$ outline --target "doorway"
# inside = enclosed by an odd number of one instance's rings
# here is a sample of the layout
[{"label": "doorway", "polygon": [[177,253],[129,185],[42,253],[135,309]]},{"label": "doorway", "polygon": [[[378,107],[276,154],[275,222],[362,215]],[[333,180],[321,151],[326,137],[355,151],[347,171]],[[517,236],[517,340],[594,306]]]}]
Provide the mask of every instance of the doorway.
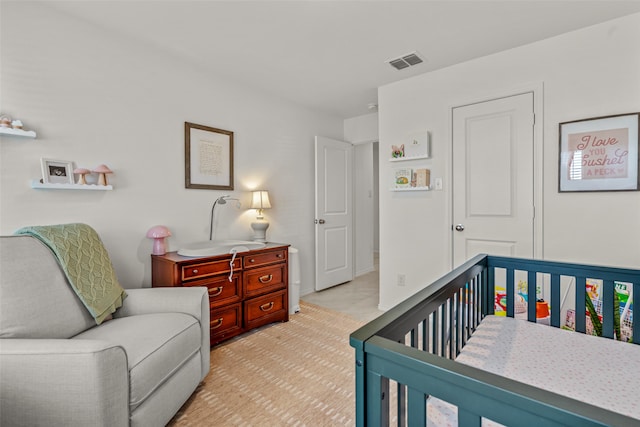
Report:
[{"label": "doorway", "polygon": [[316,266],[315,283],[315,290],[319,291],[349,281],[353,278],[354,267],[353,230],[354,207],[353,198],[353,145],[346,142],[316,135],[315,142],[315,262]]},{"label": "doorway", "polygon": [[453,267],[457,266],[479,253],[533,258],[535,253],[535,166],[536,152],[534,132],[535,120],[533,91],[452,108],[452,161],[453,183],[452,206],[452,229]]}]

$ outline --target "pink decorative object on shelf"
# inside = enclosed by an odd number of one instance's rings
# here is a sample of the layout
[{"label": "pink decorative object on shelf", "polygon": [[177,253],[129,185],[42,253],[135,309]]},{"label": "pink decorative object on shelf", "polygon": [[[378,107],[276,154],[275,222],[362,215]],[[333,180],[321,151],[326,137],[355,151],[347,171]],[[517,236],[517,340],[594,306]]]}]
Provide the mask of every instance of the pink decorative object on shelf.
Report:
[{"label": "pink decorative object on shelf", "polygon": [[106,165],[102,164],[101,164],[93,170],[94,173],[98,173],[99,174],[99,178],[98,185],[104,185],[104,186],[108,185],[106,175],[109,174],[113,173]]},{"label": "pink decorative object on shelf", "polygon": [[163,255],[166,253],[165,238],[172,235],[170,231],[167,227],[161,225],[157,225],[149,229],[146,235],[146,237],[154,239],[154,242],[152,252],[153,255]]},{"label": "pink decorative object on shelf", "polygon": [[88,169],[84,168],[75,168],[74,173],[79,175],[78,181],[77,184],[84,185],[88,184],[87,183],[85,177],[85,175],[90,173],[92,172]]}]

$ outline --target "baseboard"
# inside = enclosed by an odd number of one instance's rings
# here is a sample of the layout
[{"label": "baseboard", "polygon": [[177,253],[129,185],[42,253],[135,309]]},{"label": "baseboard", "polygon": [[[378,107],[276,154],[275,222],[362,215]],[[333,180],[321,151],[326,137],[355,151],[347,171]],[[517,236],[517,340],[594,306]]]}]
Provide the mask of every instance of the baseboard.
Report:
[{"label": "baseboard", "polygon": [[355,277],[357,277],[371,272],[375,271],[375,266],[371,266],[367,268],[366,269],[355,272]]}]

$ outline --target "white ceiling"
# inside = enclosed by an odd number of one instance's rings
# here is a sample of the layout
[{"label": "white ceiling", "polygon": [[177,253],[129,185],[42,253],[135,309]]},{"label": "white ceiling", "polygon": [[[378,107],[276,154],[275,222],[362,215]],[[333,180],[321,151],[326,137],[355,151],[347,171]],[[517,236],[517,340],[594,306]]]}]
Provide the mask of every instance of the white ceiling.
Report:
[{"label": "white ceiling", "polygon": [[[62,12],[158,48],[185,63],[258,90],[263,90],[307,107],[320,110],[346,118],[368,113],[367,104],[377,102],[377,87],[413,76],[640,11],[640,0],[632,1],[603,0],[595,1],[572,0],[442,1],[268,1],[179,1],[175,0],[103,1],[95,0],[55,1],[46,2]],[[426,59],[425,63],[398,72],[384,61],[416,50]]]}]

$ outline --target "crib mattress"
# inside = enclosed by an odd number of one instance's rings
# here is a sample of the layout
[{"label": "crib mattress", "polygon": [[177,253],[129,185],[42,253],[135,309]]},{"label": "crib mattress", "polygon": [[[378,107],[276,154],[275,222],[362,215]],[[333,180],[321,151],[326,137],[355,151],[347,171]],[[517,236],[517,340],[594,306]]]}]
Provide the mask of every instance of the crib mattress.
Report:
[{"label": "crib mattress", "polygon": [[[564,330],[517,319],[487,315],[455,361],[521,382],[635,418],[640,419],[640,401],[636,398],[640,393],[640,346]],[[457,407],[431,397],[428,403],[428,421],[430,426],[457,426]],[[500,426],[496,423],[483,420],[483,426]]]}]

